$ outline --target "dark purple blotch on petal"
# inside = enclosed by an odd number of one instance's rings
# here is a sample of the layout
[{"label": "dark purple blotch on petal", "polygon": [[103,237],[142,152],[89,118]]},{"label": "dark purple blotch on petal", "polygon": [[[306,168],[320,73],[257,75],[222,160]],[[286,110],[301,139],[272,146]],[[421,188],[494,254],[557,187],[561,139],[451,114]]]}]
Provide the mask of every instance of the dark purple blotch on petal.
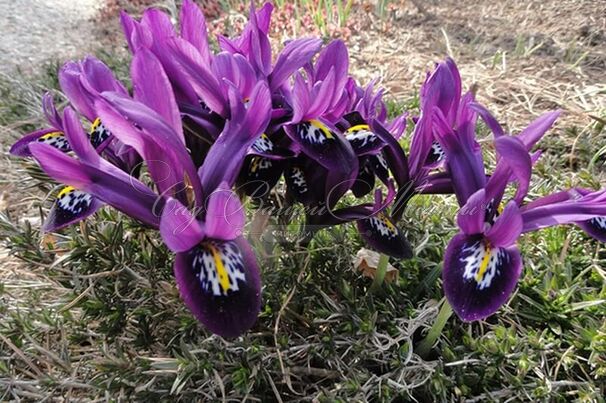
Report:
[{"label": "dark purple blotch on petal", "polygon": [[356,222],[361,236],[370,247],[377,251],[399,259],[410,259],[413,255],[411,246],[404,236],[401,231],[385,213],[379,213],[371,217]]},{"label": "dark purple blotch on petal", "polygon": [[236,182],[236,190],[256,199],[265,198],[277,183],[283,172],[286,164],[285,160],[276,160],[256,155],[249,155],[246,159]]},{"label": "dark purple blotch on petal", "polygon": [[180,293],[185,303],[199,321],[211,332],[224,337],[237,337],[252,327],[257,319],[261,304],[261,288],[259,270],[253,253],[246,241],[241,237],[233,241],[204,240],[197,246],[187,252],[177,254],[174,266],[175,276]]},{"label": "dark purple blotch on petal", "polygon": [[469,236],[461,233],[452,239],[448,246],[445,256],[442,276],[445,295],[456,314],[464,321],[474,321],[483,319],[491,315],[507,302],[513,291],[521,274],[522,263],[520,254],[516,246],[504,248],[494,247],[490,249],[485,239],[481,235]]},{"label": "dark purple blotch on petal", "polygon": [[589,235],[598,240],[602,242],[606,242],[606,216],[599,216],[586,221],[577,223],[581,229],[582,229]]},{"label": "dark purple blotch on petal", "polygon": [[78,190],[70,186],[66,186],[60,191],[42,227],[42,232],[50,232],[55,231],[82,220],[95,213],[104,204],[88,193]]}]

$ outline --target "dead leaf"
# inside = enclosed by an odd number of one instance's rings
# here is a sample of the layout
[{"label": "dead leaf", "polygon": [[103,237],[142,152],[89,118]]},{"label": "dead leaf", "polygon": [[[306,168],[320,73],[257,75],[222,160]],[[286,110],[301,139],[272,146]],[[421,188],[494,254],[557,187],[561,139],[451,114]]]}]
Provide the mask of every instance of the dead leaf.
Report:
[{"label": "dead leaf", "polygon": [[[364,248],[362,248],[357,252],[354,264],[355,269],[361,272],[363,276],[365,276],[374,279],[380,258],[380,254],[374,251]],[[397,269],[388,263],[385,276],[384,281],[390,283],[395,281],[398,279],[399,273]]]}]

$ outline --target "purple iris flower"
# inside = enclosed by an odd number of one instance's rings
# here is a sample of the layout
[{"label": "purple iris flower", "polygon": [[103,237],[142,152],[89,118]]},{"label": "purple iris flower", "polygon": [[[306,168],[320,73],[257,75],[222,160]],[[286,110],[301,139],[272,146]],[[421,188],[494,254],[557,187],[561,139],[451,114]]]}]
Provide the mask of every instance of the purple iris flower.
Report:
[{"label": "purple iris flower", "polygon": [[[409,200],[416,194],[450,194],[455,191],[454,182],[459,181],[459,192],[466,194],[465,184],[469,182],[483,184],[485,177],[482,170],[481,152],[479,144],[475,140],[475,124],[478,114],[468,106],[473,100],[473,93],[469,92],[462,96],[462,85],[460,75],[456,65],[452,59],[446,59],[446,61],[438,64],[433,72],[429,74],[420,91],[420,115],[416,121],[415,129],[412,135],[407,169],[409,181],[407,186],[401,186],[392,211],[395,221],[399,220],[402,216]],[[467,139],[461,143],[464,148],[456,151],[462,158],[454,156],[446,162],[444,146],[436,136],[436,126],[458,133],[456,138]],[[465,178],[461,172],[460,165],[471,165],[478,174],[478,178]]]},{"label": "purple iris flower", "polygon": [[[285,131],[293,143],[293,148],[299,153],[297,158],[290,161],[285,173],[288,192],[297,200],[314,209],[314,213],[306,216],[306,228],[312,231],[325,226],[357,221],[359,231],[365,242],[378,251],[400,258],[411,257],[411,249],[400,230],[385,212],[394,198],[394,183],[389,177],[389,167],[398,183],[402,169],[393,169],[395,165],[388,165],[395,149],[399,156],[404,154],[396,139],[384,129],[377,134],[369,124],[375,117],[385,121],[385,108],[381,100],[381,93],[374,95],[372,85],[365,91],[358,91],[352,79],[347,75],[348,63],[347,49],[341,41],[335,41],[322,50],[315,64],[305,66],[306,77],[296,72],[292,91],[285,96],[292,108],[292,117],[285,127]],[[349,189],[359,198],[372,191],[375,175],[379,176],[388,188],[387,196],[384,201],[375,190],[375,203],[335,209],[335,205]],[[400,134],[405,127],[400,119],[394,128],[400,127]]]},{"label": "purple iris flower", "polygon": [[[165,117],[178,115],[177,102],[168,102],[163,109],[170,113],[161,118],[140,103],[112,94],[104,94],[105,101],[99,101],[98,109],[110,128],[118,133],[124,142],[134,147],[143,157],[149,169],[158,162],[165,166],[164,177],[159,177],[163,170],[158,166],[158,176],[152,173],[159,190],[166,201],[160,220],[160,231],[167,246],[177,254],[174,267],[178,288],[185,303],[192,312],[210,331],[225,337],[235,337],[254,325],[260,306],[260,279],[258,266],[250,247],[241,234],[244,222],[244,214],[238,198],[231,190],[248,149],[268,124],[271,105],[269,91],[265,82],[259,82],[251,92],[251,101],[246,106],[237,87],[229,82],[230,118],[208,153],[198,172],[191,172],[194,167],[183,142],[182,124],[173,124]],[[162,75],[160,63],[150,51],[139,51],[134,62],[156,70],[154,76]],[[141,85],[150,96],[160,95],[159,89],[141,78]],[[137,82],[135,73],[132,79]]]},{"label": "purple iris flower", "polygon": [[[406,123],[407,113],[402,114],[391,121],[387,122],[387,108],[382,99],[383,89],[374,92],[374,81],[365,88],[359,87],[352,81],[346,86],[349,93],[350,105],[342,119],[337,123],[337,127],[342,131],[358,157],[359,163],[358,175],[351,189],[353,194],[357,197],[361,197],[371,192],[375,186],[375,177],[378,177],[385,185],[391,171],[399,186],[403,179],[401,174],[405,174],[405,170],[401,165],[401,161],[389,160],[392,156],[388,145],[392,145],[398,148],[402,148],[396,143],[406,129]],[[373,122],[382,126],[384,130],[379,130],[387,136],[387,141],[382,140],[371,126]],[[395,165],[387,164],[395,161]],[[398,153],[398,157],[404,154]]]},{"label": "purple iris flower", "polygon": [[[438,126],[438,137],[446,152],[446,164],[461,170],[451,175],[460,175],[461,178],[453,179],[455,190],[461,205],[457,220],[460,231],[449,243],[444,257],[443,282],[445,295],[458,316],[465,321],[479,320],[491,315],[508,300],[516,285],[522,270],[522,258],[516,244],[520,236],[524,233],[555,225],[580,222],[582,227],[606,215],[606,191],[571,190],[544,197],[527,204],[523,202],[529,188],[532,166],[539,154],[530,154],[530,150],[551,126],[558,116],[558,112],[548,113],[538,118],[517,136],[508,136],[486,109],[474,103],[469,107],[478,111],[495,134],[495,145],[498,161],[493,173],[487,180],[484,175],[484,166],[480,164],[469,132],[460,133],[454,130],[446,130],[446,125]],[[516,192],[511,201],[502,203],[507,185],[512,182],[517,184]],[[463,177],[471,178],[460,189],[459,185]],[[465,158],[464,152],[471,153]]]},{"label": "purple iris flower", "polygon": [[[110,69],[95,57],[88,57],[79,62],[70,62],[64,65],[59,73],[59,83],[70,103],[80,114],[90,122],[89,138],[93,147],[108,160],[121,169],[128,172],[133,171],[139,161],[138,155],[115,139],[102,123],[94,109],[94,100],[103,91],[115,91],[127,95],[126,89],[113,75]],[[65,186],[59,191],[56,199],[42,227],[44,232],[55,231],[86,218],[103,206],[101,201],[80,189],[69,186]],[[47,144],[63,152],[68,152],[72,150],[71,144],[66,137],[63,118],[54,105],[52,97],[48,92],[43,98],[43,108],[51,128],[36,131],[25,136],[15,143],[10,150],[11,154],[23,157],[31,157],[30,145],[34,143]]]},{"label": "purple iris flower", "polygon": [[117,92],[104,92],[95,102],[95,110],[117,139],[134,149],[142,157],[158,192],[153,191],[141,182],[102,159],[87,139],[78,122],[76,113],[69,107],[65,112],[66,135],[77,158],[73,158],[46,144],[32,144],[30,148],[33,155],[51,177],[87,192],[106,203],[146,224],[159,229],[167,246],[177,253],[174,269],[178,287],[184,301],[197,318],[212,332],[227,337],[235,337],[254,325],[260,306],[260,288],[259,269],[250,247],[241,235],[244,220],[243,209],[237,197],[231,191],[247,150],[268,124],[271,104],[268,86],[260,81],[252,91],[251,103],[246,107],[238,90],[233,84],[229,84],[230,118],[207,155],[201,169],[197,171],[186,149],[180,116],[175,97],[170,96],[170,83],[159,61],[151,51],[143,49],[135,54],[131,68],[134,87],[134,99]]},{"label": "purple iris flower", "polygon": [[[247,111],[237,90],[232,87],[230,91],[232,117],[210,151],[199,172],[199,180],[204,190],[205,204],[201,212],[190,212],[182,203],[171,198],[164,209],[160,225],[161,234],[167,246],[177,254],[174,267],[175,275],[182,298],[193,313],[210,331],[225,337],[235,337],[247,330],[255,323],[261,305],[260,274],[254,255],[248,243],[241,235],[245,219],[243,209],[238,198],[231,190],[247,149],[268,123],[271,103],[268,88],[261,81],[253,92],[254,98]],[[225,155],[234,157],[226,162]]]},{"label": "purple iris flower", "polygon": [[148,49],[160,60],[174,88],[180,110],[187,124],[186,141],[196,164],[201,165],[208,148],[222,131],[230,112],[228,92],[224,80],[236,85],[246,104],[250,102],[252,88],[261,80],[266,82],[272,93],[272,119],[262,134],[250,148],[238,184],[238,189],[250,196],[257,197],[265,195],[277,183],[285,166],[284,160],[293,157],[295,153],[289,149],[289,142],[281,128],[288,115],[282,91],[287,86],[290,76],[309,62],[321,47],[321,40],[313,38],[302,38],[289,42],[277,56],[274,65],[267,35],[273,6],[267,3],[257,12],[251,2],[250,19],[241,36],[231,40],[219,36],[221,52],[213,55],[208,45],[206,22],[200,9],[191,1],[184,1],[180,16],[180,32],[176,32],[167,15],[157,10],[147,10],[139,23],[127,15],[122,14],[122,22],[131,50],[135,54],[142,49]]}]

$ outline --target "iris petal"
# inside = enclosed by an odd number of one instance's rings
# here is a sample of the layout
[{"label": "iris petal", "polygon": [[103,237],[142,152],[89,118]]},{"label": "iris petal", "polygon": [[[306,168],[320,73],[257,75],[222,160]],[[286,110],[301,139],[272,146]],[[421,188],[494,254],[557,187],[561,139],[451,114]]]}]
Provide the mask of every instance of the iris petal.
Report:
[{"label": "iris petal", "polygon": [[369,159],[365,157],[361,157],[360,162],[360,168],[356,179],[351,188],[352,193],[358,198],[362,197],[366,195],[371,192],[374,188],[375,182],[375,175],[373,167],[373,163]]},{"label": "iris petal", "polygon": [[310,192],[310,188],[306,174],[302,167],[297,164],[291,164],[285,172],[284,174],[288,192],[293,197],[299,202],[307,205],[311,200],[316,200]]},{"label": "iris petal", "polygon": [[364,124],[356,125],[349,128],[345,131],[345,136],[358,156],[377,152],[384,144],[370,129],[368,125]]},{"label": "iris petal", "polygon": [[33,132],[26,135],[13,144],[10,150],[10,154],[20,157],[30,157],[31,153],[29,150],[29,143],[36,142],[45,143],[65,152],[71,151],[71,148],[63,132],[53,128],[48,129],[44,129]]},{"label": "iris petal", "polygon": [[441,162],[445,160],[445,153],[442,147],[439,142],[435,141],[432,144],[425,164],[427,168],[433,168],[439,166]]},{"label": "iris petal", "polygon": [[102,124],[100,119],[98,117],[92,124],[89,132],[91,143],[96,150],[109,139],[112,133]]},{"label": "iris petal", "polygon": [[343,138],[341,134],[337,133],[318,120],[309,120],[290,127],[286,127],[286,131],[290,138],[294,140],[301,148],[303,152],[328,170],[336,170],[346,172],[351,172],[354,162],[357,158],[348,142]]},{"label": "iris petal", "polygon": [[445,256],[443,274],[442,273],[444,292],[453,309],[462,320],[467,321],[481,320],[493,314],[508,300],[516,285],[522,270],[522,263],[520,253],[516,247],[492,247],[481,235],[471,236],[460,234],[452,239],[448,246]]},{"label": "iris petal", "polygon": [[57,230],[84,219],[89,216],[95,213],[103,204],[98,200],[88,193],[78,190],[71,186],[66,186],[59,192],[52,208],[42,227],[42,232],[49,232]]},{"label": "iris petal", "polygon": [[588,234],[598,240],[602,242],[606,242],[606,216],[599,216],[583,222],[579,222],[578,225]]},{"label": "iris petal", "polygon": [[412,257],[412,250],[410,245],[400,230],[385,213],[379,213],[374,216],[361,220],[357,221],[358,229],[362,237],[369,246],[381,253],[400,259],[407,259]]},{"label": "iris petal", "polygon": [[275,160],[264,157],[254,155],[247,158],[241,171],[237,181],[237,189],[248,196],[255,198],[261,198],[266,196],[269,192],[277,183],[284,169],[285,162],[280,160]]},{"label": "iris petal", "polygon": [[260,310],[261,298],[259,269],[249,246],[242,237],[232,241],[225,241],[206,240],[187,252],[177,254],[174,267],[177,284],[181,295],[185,303],[199,321],[210,331],[223,337],[236,337],[252,327]]}]

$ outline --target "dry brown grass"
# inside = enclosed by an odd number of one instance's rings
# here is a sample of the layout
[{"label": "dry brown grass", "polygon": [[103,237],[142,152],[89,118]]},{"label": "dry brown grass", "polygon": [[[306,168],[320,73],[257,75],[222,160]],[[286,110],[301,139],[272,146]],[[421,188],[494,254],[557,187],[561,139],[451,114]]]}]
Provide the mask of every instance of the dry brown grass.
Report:
[{"label": "dry brown grass", "polygon": [[[395,99],[411,97],[418,89],[428,69],[436,62],[449,55],[456,59],[467,88],[474,82],[478,85],[478,98],[497,114],[498,118],[513,130],[518,130],[533,117],[545,111],[560,107],[567,112],[560,121],[560,125],[585,127],[593,122],[589,115],[604,115],[606,107],[606,3],[598,0],[574,1],[530,1],[514,0],[505,2],[448,0],[428,2],[423,13],[412,2],[406,1],[392,13],[393,19],[383,23],[373,18],[374,29],[360,31],[350,39],[353,69],[356,75],[365,81],[377,76],[383,77],[383,84]],[[368,20],[369,16],[359,11],[356,18]]]}]

